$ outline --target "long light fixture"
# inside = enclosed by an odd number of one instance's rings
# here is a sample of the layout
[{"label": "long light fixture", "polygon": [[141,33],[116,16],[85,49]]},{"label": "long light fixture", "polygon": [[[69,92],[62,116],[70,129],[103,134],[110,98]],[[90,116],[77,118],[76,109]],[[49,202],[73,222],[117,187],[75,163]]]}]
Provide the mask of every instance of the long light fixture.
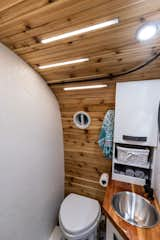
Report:
[{"label": "long light fixture", "polygon": [[45,65],[38,66],[39,69],[46,69],[51,68],[58,67],[62,66],[67,65],[75,64],[89,61],[89,58],[80,58],[82,59],[77,59],[69,61],[56,63]]},{"label": "long light fixture", "polygon": [[160,27],[158,23],[156,22],[151,22],[147,23],[141,26],[138,30],[136,36],[139,41],[146,41],[151,39],[160,31]]},{"label": "long light fixture", "polygon": [[45,44],[56,41],[67,38],[77,35],[83,34],[89,32],[93,31],[114,25],[119,23],[119,19],[117,18],[114,19],[100,23],[95,25],[91,25],[91,26],[80,29],[70,32],[69,32],[62,34],[51,37],[44,39],[41,40],[41,43]]},{"label": "long light fixture", "polygon": [[84,86],[72,87],[68,87],[64,88],[64,91],[68,91],[79,90],[90,89],[103,88],[109,86],[106,84],[100,84],[102,85],[98,84],[100,85],[96,85]]}]

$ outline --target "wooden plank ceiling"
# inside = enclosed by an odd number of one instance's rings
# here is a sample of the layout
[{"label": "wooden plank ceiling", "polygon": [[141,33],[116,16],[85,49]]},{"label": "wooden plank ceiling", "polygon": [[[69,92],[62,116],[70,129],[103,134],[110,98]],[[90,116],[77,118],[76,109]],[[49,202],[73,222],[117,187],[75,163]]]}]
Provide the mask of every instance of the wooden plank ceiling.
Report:
[{"label": "wooden plank ceiling", "polygon": [[[85,80],[110,74],[115,74],[129,69],[143,63],[145,61],[160,49],[160,39],[158,37],[151,41],[146,43],[139,43],[136,39],[136,31],[145,21],[160,19],[160,0],[151,1],[145,0],[66,0],[7,0],[0,3],[0,41],[12,49],[41,74],[48,83],[60,83],[85,79]],[[39,40],[48,37],[64,33],[106,21],[118,17],[120,21],[120,24],[92,32],[58,41],[47,44],[41,44]],[[42,70],[38,69],[37,65],[42,65],[86,57],[91,60],[88,62],[49,69]]]}]

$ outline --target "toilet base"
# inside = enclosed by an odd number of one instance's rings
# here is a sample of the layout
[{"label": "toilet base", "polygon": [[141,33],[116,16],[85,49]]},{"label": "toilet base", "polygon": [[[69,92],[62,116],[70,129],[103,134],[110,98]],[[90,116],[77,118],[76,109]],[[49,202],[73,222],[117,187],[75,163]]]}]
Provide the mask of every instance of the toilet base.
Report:
[{"label": "toilet base", "polygon": [[[78,238],[75,240],[97,240],[97,227],[94,231],[87,236],[86,236],[83,238]],[[62,240],[70,240],[70,238],[66,239],[68,238],[62,237]]]}]

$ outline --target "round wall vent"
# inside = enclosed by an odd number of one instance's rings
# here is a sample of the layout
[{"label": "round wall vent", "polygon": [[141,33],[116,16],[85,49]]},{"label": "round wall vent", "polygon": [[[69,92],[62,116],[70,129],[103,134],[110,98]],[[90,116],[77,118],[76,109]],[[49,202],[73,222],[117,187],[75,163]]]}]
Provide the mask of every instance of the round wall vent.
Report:
[{"label": "round wall vent", "polygon": [[81,111],[76,113],[75,112],[73,119],[74,122],[77,127],[81,129],[85,129],[90,125],[91,121],[90,116],[85,112]]}]

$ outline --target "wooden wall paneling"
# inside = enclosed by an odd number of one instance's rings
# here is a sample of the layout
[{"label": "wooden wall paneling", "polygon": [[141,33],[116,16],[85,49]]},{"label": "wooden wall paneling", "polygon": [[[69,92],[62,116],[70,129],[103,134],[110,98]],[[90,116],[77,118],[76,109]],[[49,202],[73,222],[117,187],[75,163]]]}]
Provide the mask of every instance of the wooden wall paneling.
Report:
[{"label": "wooden wall paneling", "polygon": [[[108,88],[97,90],[74,91],[64,92],[62,87],[54,87],[54,91],[59,101],[61,110],[63,126],[64,136],[65,162],[65,170],[66,176],[65,178],[66,194],[73,192],[95,198],[101,201],[103,200],[105,189],[99,185],[99,179],[100,175],[104,172],[110,173],[111,169],[111,161],[105,159],[101,150],[98,145],[98,138],[102,124],[105,112],[109,109],[114,109],[115,95],[115,84],[111,82],[108,84]],[[83,110],[89,113],[91,117],[91,124],[88,129],[84,130],[79,129],[74,125],[73,121],[73,117],[74,113],[81,110]]]}]

